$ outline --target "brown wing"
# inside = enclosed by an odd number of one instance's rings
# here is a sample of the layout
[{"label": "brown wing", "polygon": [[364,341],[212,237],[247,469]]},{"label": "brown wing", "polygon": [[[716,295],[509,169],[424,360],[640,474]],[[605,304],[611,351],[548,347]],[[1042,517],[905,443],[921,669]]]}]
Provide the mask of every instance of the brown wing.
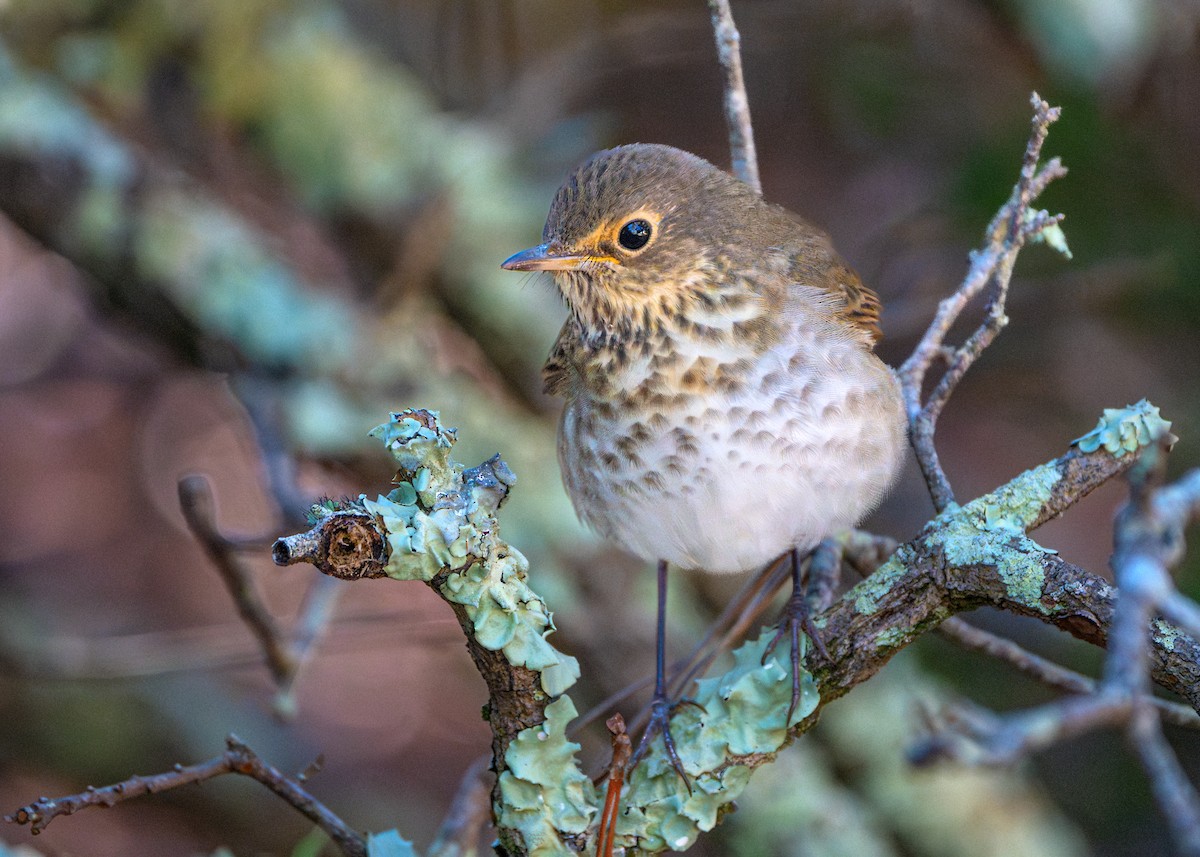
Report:
[{"label": "brown wing", "polygon": [[830,279],[837,286],[836,290],[844,301],[844,307],[837,314],[852,324],[868,333],[873,343],[877,343],[882,337],[880,321],[881,305],[876,293],[864,285],[856,273],[843,264],[836,264],[832,271]]},{"label": "brown wing", "polygon": [[872,345],[882,337],[880,322],[881,305],[876,294],[862,283],[859,277],[837,254],[824,233],[800,221],[801,229],[798,236],[794,235],[802,247],[792,252],[789,275],[793,282],[822,289],[832,297],[831,308],[833,314],[867,336]]}]

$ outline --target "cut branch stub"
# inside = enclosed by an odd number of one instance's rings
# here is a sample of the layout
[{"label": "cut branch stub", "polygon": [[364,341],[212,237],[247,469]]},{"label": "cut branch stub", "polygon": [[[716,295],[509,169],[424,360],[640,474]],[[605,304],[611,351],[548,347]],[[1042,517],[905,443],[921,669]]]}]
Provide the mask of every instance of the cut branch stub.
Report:
[{"label": "cut branch stub", "polygon": [[342,510],[328,513],[308,532],[278,539],[272,547],[272,558],[277,565],[288,565],[302,562],[312,564],[325,574],[347,580],[384,577],[389,554],[387,544],[371,516],[354,510]]}]

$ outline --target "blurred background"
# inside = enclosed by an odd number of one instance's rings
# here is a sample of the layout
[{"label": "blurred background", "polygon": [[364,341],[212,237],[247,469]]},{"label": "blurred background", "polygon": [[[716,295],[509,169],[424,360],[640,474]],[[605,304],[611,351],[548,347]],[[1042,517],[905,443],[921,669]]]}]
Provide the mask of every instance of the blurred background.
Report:
[{"label": "blurred background", "polygon": [[[324,637],[283,702],[217,574],[180,514],[177,480],[195,472],[211,479],[222,534],[247,541],[241,556],[285,629],[308,598],[315,571],[270,565],[270,540],[305,528],[295,513],[317,497],[385,492],[393,466],[366,433],[394,408],[431,406],[460,431],[456,458],[471,465],[499,450],[521,480],[502,517],[506,537],[530,557],[532,583],[556,611],[559,647],[581,658],[584,678],[571,693],[582,710],[652,669],[653,575],[580,529],[559,486],[553,441],[558,404],[541,394],[538,370],[565,313],[548,281],[499,271],[504,257],[537,242],[552,192],[570,167],[596,148],[633,141],[670,143],[728,166],[720,83],[706,3],[612,0],[5,0],[0,7],[0,650],[0,809],[215,756],[232,730],[285,771],[324,761],[310,788],[358,830],[391,829],[427,846],[465,769],[490,746],[479,712],[486,696],[450,612],[422,586],[381,580],[342,586]],[[895,365],[906,356],[1017,176],[1034,89],[1064,111],[1045,148],[1071,169],[1042,202],[1063,213],[1074,261],[1031,246],[1018,263],[1006,331],[966,378],[940,421],[937,447],[961,501],[1059,454],[1108,408],[1150,398],[1175,425],[1174,475],[1200,460],[1200,8],[1180,0],[744,0],[735,4],[766,196],[820,224],[885,303],[883,356]],[[825,712],[823,723],[753,781],[736,812],[693,850],[704,855],[1154,855],[1170,850],[1143,776],[1117,735],[1098,735],[1054,749],[1016,771],[909,770],[902,760],[920,705],[965,696],[1002,711],[1040,703],[1053,695],[1000,665],[930,637],[900,655],[877,678]],[[54,855],[312,854],[321,847],[302,818],[255,783],[231,777],[55,822],[42,837],[5,825],[0,841]],[[1111,483],[1036,536],[1073,562],[1106,575],[1113,513],[1125,490]],[[692,578],[678,592],[670,638],[679,653],[696,639],[739,581]],[[1036,623],[981,613],[971,619],[1079,669],[1096,670],[1099,654]],[[868,528],[906,540],[932,511],[914,464]],[[1200,741],[1171,732],[1189,770],[1200,774]],[[591,764],[605,760],[604,738],[595,725],[580,736]],[[1200,547],[1179,574],[1185,593],[1200,590]]]}]

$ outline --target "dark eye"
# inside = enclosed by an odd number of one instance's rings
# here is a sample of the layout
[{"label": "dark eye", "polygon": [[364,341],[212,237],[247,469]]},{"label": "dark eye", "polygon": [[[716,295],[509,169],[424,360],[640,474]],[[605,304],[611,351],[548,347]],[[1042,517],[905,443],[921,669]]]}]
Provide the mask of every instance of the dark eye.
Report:
[{"label": "dark eye", "polygon": [[648,243],[652,234],[651,224],[645,220],[637,219],[625,223],[620,229],[618,235],[618,241],[622,247],[631,251],[640,249]]}]

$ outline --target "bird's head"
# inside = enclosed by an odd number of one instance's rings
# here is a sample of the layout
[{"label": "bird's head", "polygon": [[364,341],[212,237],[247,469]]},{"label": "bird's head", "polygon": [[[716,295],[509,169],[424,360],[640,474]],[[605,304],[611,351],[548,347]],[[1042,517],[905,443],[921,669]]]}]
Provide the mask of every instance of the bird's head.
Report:
[{"label": "bird's head", "polygon": [[506,259],[503,268],[518,271],[550,271],[576,318],[591,332],[638,333],[662,318],[678,317],[697,300],[715,300],[740,285],[727,274],[745,268],[739,260],[753,249],[746,247],[751,238],[742,227],[765,205],[751,188],[699,157],[664,145],[634,144],[598,152],[576,170],[559,189],[552,204],[540,244]]}]

